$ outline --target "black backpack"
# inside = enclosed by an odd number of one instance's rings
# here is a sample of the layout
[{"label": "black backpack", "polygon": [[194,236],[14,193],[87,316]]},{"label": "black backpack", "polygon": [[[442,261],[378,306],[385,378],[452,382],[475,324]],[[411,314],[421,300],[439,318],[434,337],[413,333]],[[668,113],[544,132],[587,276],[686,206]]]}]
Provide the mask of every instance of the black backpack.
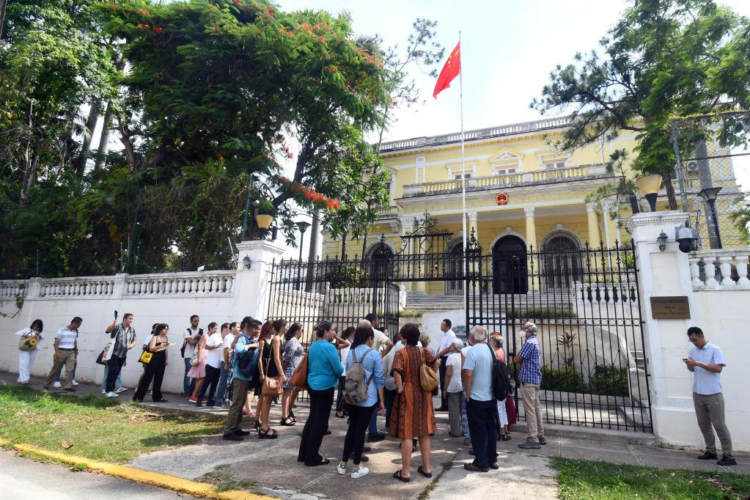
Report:
[{"label": "black backpack", "polygon": [[492,392],[493,396],[497,401],[501,401],[512,395],[515,389],[515,383],[511,376],[508,368],[506,364],[498,360],[491,346],[487,344],[491,352],[492,360],[493,361],[491,370],[492,378]]}]

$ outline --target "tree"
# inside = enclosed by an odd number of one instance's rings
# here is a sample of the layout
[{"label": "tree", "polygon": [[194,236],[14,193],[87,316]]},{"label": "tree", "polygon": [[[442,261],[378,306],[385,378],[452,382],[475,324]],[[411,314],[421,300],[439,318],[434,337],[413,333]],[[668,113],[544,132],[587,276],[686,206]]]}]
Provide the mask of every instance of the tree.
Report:
[{"label": "tree", "polygon": [[[551,75],[551,83],[543,87],[541,99],[532,101],[531,107],[545,114],[554,111],[571,112],[571,122],[562,139],[556,145],[563,150],[572,150],[604,138],[613,138],[623,131],[636,133],[639,143],[632,167],[635,172],[662,174],[671,209],[677,209],[675,190],[670,177],[676,160],[669,125],[671,119],[697,114],[708,114],[737,109],[747,109],[750,99],[750,42],[750,21],[717,4],[712,0],[632,0],[632,4],[600,44],[603,56],[593,50],[589,55],[576,54],[574,63],[565,67],[557,66]],[[682,143],[679,147],[692,154],[696,144]]]}]

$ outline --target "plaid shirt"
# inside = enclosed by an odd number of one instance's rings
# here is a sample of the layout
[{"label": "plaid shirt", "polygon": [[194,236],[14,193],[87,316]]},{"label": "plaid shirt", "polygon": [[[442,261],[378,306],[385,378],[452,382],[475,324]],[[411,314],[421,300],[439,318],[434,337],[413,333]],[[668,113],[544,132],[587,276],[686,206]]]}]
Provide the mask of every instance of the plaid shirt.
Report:
[{"label": "plaid shirt", "polygon": [[522,348],[519,353],[523,358],[519,375],[520,382],[535,385],[541,385],[542,378],[541,367],[541,350],[536,336],[529,336],[526,340]]},{"label": "plaid shirt", "polygon": [[124,328],[122,324],[118,324],[118,325],[113,332],[112,337],[116,339],[112,354],[121,358],[126,358],[128,350],[127,346],[135,341],[136,333],[133,327]]}]

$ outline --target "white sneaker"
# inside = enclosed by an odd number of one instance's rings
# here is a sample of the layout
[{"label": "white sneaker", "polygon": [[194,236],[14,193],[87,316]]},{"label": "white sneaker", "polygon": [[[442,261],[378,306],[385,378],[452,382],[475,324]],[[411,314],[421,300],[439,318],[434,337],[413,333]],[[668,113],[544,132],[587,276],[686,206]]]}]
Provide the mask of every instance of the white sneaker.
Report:
[{"label": "white sneaker", "polygon": [[61,388],[62,386],[60,382],[54,382],[53,385],[54,388]]},{"label": "white sneaker", "polygon": [[106,395],[107,393],[107,392],[104,388],[102,391],[101,389],[101,394]]},{"label": "white sneaker", "polygon": [[78,386],[79,384],[76,380],[72,380],[72,385],[74,386]]},{"label": "white sneaker", "polygon": [[114,392],[110,392],[106,394],[107,399],[108,398],[114,398],[119,397],[119,394],[118,394]]},{"label": "white sneaker", "polygon": [[340,462],[336,469],[339,475],[345,475],[347,471],[347,467],[344,465],[343,467],[341,463]]},{"label": "white sneaker", "polygon": [[356,479],[364,476],[368,474],[370,470],[366,467],[362,466],[357,470],[358,469],[352,469],[351,476],[351,478]]},{"label": "white sneaker", "polygon": [[120,387],[115,390],[116,393],[119,394],[128,390],[128,388],[124,387]]}]

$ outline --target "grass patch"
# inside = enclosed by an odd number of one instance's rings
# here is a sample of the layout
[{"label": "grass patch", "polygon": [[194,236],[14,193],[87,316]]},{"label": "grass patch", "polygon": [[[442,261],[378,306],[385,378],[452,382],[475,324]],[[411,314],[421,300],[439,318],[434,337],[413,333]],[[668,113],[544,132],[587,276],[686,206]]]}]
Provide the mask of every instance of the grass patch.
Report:
[{"label": "grass patch", "polygon": [[210,472],[200,477],[198,481],[215,485],[216,491],[220,493],[235,490],[244,490],[248,491],[258,486],[258,483],[254,481],[242,480],[236,480],[229,475],[224,473],[214,472]]},{"label": "grass patch", "polygon": [[74,397],[36,391],[26,387],[6,385],[0,387],[0,436],[14,444],[23,443],[33,445],[50,451],[113,463],[124,463],[134,459],[137,455],[166,448],[191,444],[204,437],[218,433],[224,421],[214,416],[192,416],[162,412],[132,404],[120,404],[91,394],[81,397]]},{"label": "grass patch", "polygon": [[727,473],[664,469],[588,461],[580,461],[553,457],[552,462],[558,473],[557,477],[560,489],[560,499],[565,500],[629,500],[634,498],[660,500],[691,500],[695,499],[708,500],[750,499],[750,476]]}]

